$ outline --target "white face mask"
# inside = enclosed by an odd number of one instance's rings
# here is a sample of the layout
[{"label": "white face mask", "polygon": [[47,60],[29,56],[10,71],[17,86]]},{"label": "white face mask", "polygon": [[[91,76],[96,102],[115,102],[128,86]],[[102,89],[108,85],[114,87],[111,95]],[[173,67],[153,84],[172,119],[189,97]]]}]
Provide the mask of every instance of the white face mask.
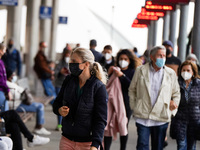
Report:
[{"label": "white face mask", "polygon": [[106,60],[108,60],[113,56],[109,53],[105,53],[105,55],[104,55]]},{"label": "white face mask", "polygon": [[70,59],[70,57],[65,57],[65,62],[68,63],[69,63]]},{"label": "white face mask", "polygon": [[17,80],[17,76],[16,75],[12,77],[12,81],[11,82],[15,83]]},{"label": "white face mask", "polygon": [[128,62],[124,60],[120,60],[119,63],[119,64],[121,68],[125,68],[130,64]]},{"label": "white face mask", "polygon": [[186,71],[182,72],[181,71],[181,76],[182,76],[184,80],[188,80],[191,79],[192,75],[192,74]]}]

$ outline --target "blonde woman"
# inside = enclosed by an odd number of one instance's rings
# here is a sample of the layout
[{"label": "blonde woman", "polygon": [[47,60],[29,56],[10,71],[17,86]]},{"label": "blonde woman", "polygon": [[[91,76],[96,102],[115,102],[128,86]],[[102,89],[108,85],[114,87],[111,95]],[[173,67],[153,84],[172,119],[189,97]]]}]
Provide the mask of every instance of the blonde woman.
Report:
[{"label": "blonde woman", "polygon": [[94,57],[91,51],[83,48],[78,48],[71,53],[69,67],[71,74],[66,77],[64,81],[60,91],[53,105],[53,110],[55,114],[63,116],[62,125],[62,135],[60,143],[60,150],[71,150],[75,149],[88,150],[97,150],[101,144],[103,139],[104,129],[106,125],[107,115],[107,94],[105,86],[107,80],[106,75],[102,68],[100,64],[94,61]]}]

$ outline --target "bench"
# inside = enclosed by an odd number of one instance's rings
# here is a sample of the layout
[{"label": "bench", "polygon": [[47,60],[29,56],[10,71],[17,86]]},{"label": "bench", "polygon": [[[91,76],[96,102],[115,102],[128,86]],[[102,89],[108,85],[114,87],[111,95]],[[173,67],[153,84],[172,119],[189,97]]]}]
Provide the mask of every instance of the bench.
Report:
[{"label": "bench", "polygon": [[25,123],[29,120],[34,116],[34,112],[18,112],[19,115],[23,122]]},{"label": "bench", "polygon": [[[44,106],[47,106],[54,98],[54,96],[44,96],[46,95],[41,96],[37,96],[33,95],[34,100],[35,102],[39,102],[44,104]],[[30,90],[29,83],[28,79],[27,78],[23,78],[21,79],[20,79],[17,81],[18,85],[24,88],[25,89],[26,89]]]},{"label": "bench", "polygon": [[[34,100],[35,102],[39,102],[43,104],[45,106],[46,106],[55,98],[52,96],[35,96],[33,95]],[[31,119],[34,116],[35,112],[27,112],[22,108],[20,108],[24,111],[22,112],[18,112],[19,115],[24,123]],[[17,84],[25,89],[26,88],[30,90],[29,83],[27,78],[21,78],[23,79],[19,79],[17,82]],[[16,109],[19,105],[21,102],[21,100],[14,100],[13,103],[12,109]],[[17,103],[17,106],[15,106],[15,103]]]}]

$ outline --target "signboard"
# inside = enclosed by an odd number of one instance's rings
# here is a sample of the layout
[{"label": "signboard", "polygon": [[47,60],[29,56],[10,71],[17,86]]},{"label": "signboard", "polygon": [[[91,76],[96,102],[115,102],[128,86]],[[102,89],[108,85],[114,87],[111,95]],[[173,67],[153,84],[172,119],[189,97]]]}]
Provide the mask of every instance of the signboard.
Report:
[{"label": "signboard", "polygon": [[67,24],[68,20],[68,17],[59,17],[59,24]]},{"label": "signboard", "polygon": [[145,9],[148,11],[163,12],[174,10],[176,9],[174,8],[176,8],[174,4],[170,4],[164,5],[159,4],[155,3],[157,4],[152,3],[152,1],[148,1],[150,0],[146,1]]},{"label": "signboard", "polygon": [[151,11],[147,11],[144,6],[143,8],[142,6],[141,11],[142,16],[143,15],[154,16],[163,17],[165,14],[165,12],[161,12]]},{"label": "signboard", "polygon": [[182,4],[180,3],[185,4],[187,4],[191,1],[189,0],[152,0],[152,2],[156,4],[161,4],[163,5],[170,4],[168,5],[173,4]]},{"label": "signboard", "polygon": [[52,7],[41,6],[40,9],[40,19],[51,19],[52,17]]},{"label": "signboard", "polygon": [[18,4],[18,0],[0,0],[0,5],[13,6],[17,6]]}]

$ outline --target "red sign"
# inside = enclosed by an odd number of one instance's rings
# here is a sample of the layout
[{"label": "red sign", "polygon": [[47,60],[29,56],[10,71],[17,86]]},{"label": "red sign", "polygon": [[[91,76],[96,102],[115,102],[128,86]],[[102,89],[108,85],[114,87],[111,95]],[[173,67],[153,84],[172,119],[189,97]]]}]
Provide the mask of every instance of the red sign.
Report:
[{"label": "red sign", "polygon": [[161,11],[174,10],[174,6],[172,5],[161,5],[153,4],[152,1],[147,1],[145,6],[146,10],[151,11]]},{"label": "red sign", "polygon": [[141,9],[141,13],[142,15],[153,16],[163,17],[165,14],[164,12],[160,12],[148,11],[143,7]]},{"label": "red sign", "polygon": [[[144,22],[141,22],[141,20],[135,19],[132,25],[132,27],[139,28],[146,28],[147,26],[148,25]],[[147,22],[149,21],[147,20],[142,20]],[[149,23],[147,24],[150,24],[150,20]]]},{"label": "red sign", "polygon": [[146,20],[138,19],[139,18],[135,19],[133,23],[136,24],[143,24],[150,25],[150,20]]},{"label": "red sign", "polygon": [[164,5],[169,4],[167,5],[176,4],[181,4],[179,3],[186,4],[187,4],[191,1],[189,0],[152,0],[152,3],[155,4],[159,4]]},{"label": "red sign", "polygon": [[132,27],[137,28],[146,28],[149,27],[145,24],[132,24]]}]

